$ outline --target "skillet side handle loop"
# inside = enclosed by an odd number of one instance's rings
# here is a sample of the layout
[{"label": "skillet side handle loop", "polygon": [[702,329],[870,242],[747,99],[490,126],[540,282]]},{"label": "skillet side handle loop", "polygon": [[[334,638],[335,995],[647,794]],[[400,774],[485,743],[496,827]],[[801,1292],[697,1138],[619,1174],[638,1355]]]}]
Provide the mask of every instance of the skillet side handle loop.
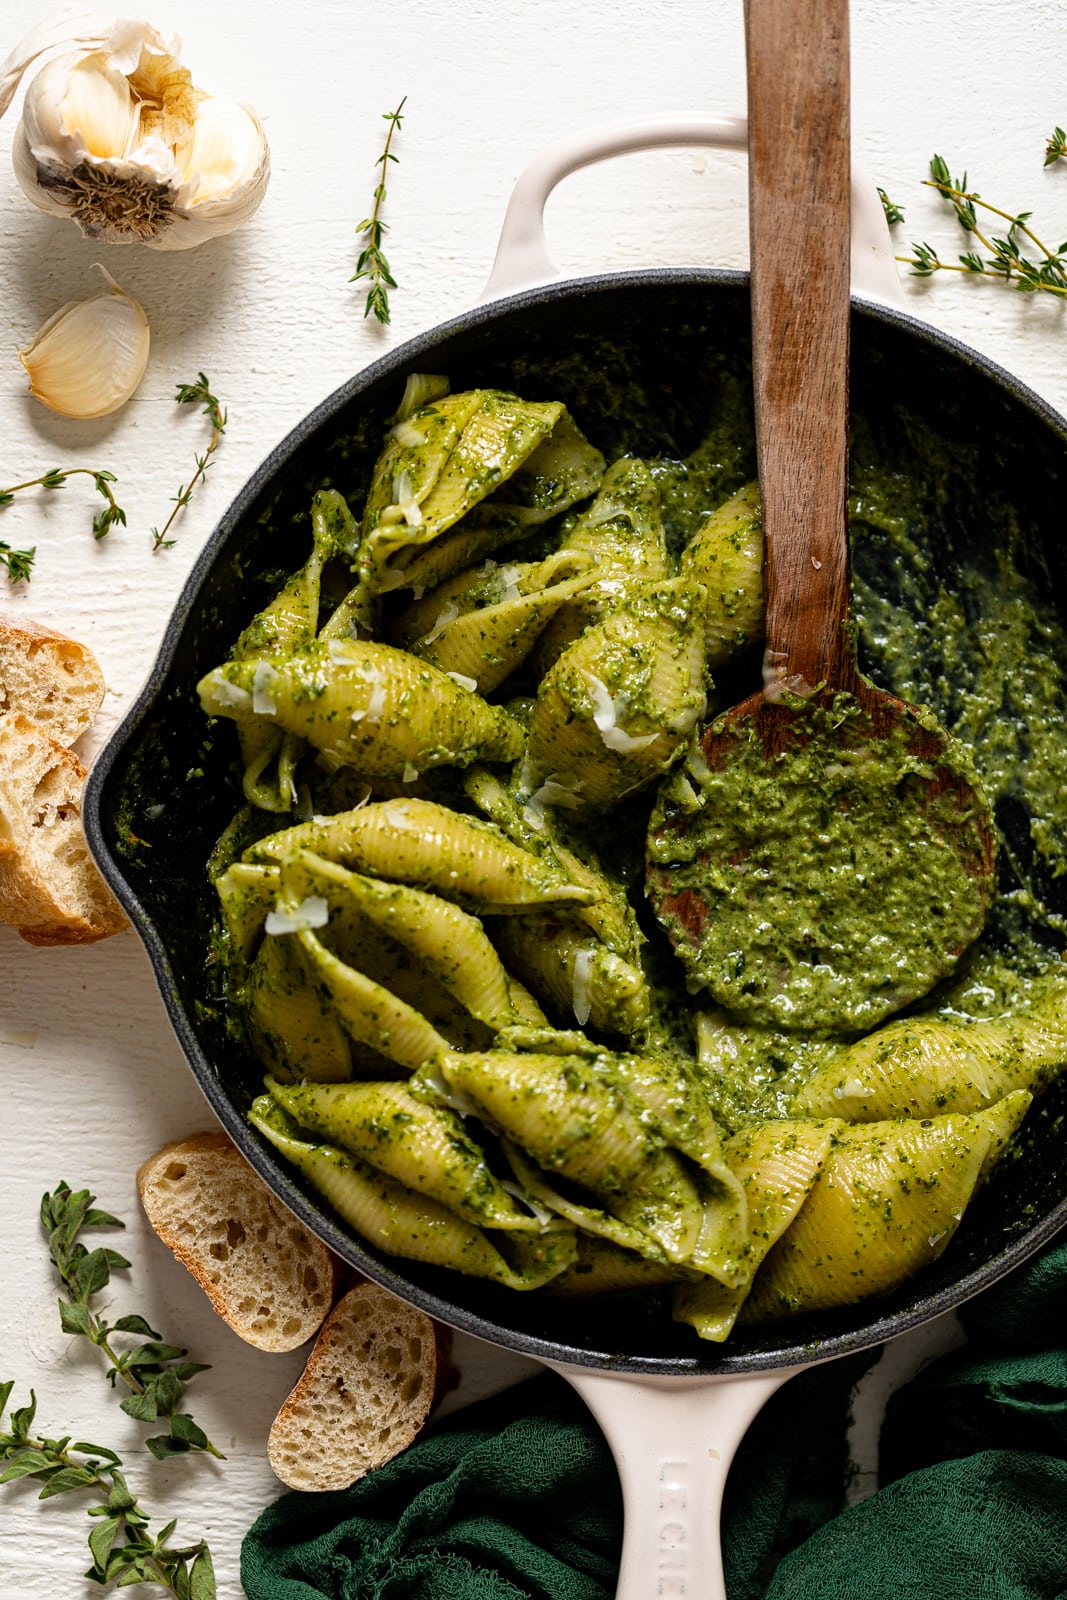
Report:
[{"label": "skillet side handle loop", "polygon": [[801,1368],[794,1367],[730,1378],[639,1378],[560,1365],[554,1368],[575,1388],[598,1422],[614,1455],[623,1492],[624,1538],[616,1600],[696,1600],[726,1600],[720,1540],[720,1518],[723,1493],[732,1457],[751,1421],[774,1392]]},{"label": "skillet side handle loop", "polygon": [[[734,117],[707,118],[663,116],[641,122],[610,124],[583,130],[551,146],[530,162],[516,181],[502,226],[494,264],[481,298],[482,304],[558,278],[561,274],[548,253],[544,230],[544,210],[553,189],[571,173],[616,156],[657,148],[709,147],[744,151],[747,147],[747,119]],[[904,300],[890,232],[875,184],[864,171],[852,166],[852,281],[855,291],[867,298],[902,306]]]}]

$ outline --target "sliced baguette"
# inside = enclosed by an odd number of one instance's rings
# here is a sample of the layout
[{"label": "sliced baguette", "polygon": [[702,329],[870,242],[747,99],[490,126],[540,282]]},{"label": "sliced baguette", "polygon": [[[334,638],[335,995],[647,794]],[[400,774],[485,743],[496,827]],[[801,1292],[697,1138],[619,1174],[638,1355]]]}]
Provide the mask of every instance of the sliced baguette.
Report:
[{"label": "sliced baguette", "polygon": [[303,1374],[277,1415],[268,1438],[268,1460],[276,1476],[291,1488],[308,1491],[341,1490],[401,1452],[422,1428],[434,1397],[437,1368],[437,1347],[433,1320],[373,1282],[360,1282],[340,1299],[319,1334]]},{"label": "sliced baguette", "polygon": [[113,935],[127,926],[127,919],[90,858],[81,823],[81,805],[86,769],[74,754],[57,743],[21,711],[0,712],[0,919],[14,926],[26,941],[40,945],[62,945],[92,942]]},{"label": "sliced baguette", "polygon": [[143,1163],[137,1174],[138,1193],[149,1222],[162,1241],[193,1275],[218,1313],[238,1336],[261,1350],[280,1352],[294,1349],[314,1336],[329,1312],[338,1288],[340,1261],[273,1194],[222,1131],[200,1133],[167,1145]]},{"label": "sliced baguette", "polygon": [[105,694],[105,681],[97,659],[86,646],[36,623],[0,617],[0,712],[20,710],[60,745],[71,745],[92,726]]}]

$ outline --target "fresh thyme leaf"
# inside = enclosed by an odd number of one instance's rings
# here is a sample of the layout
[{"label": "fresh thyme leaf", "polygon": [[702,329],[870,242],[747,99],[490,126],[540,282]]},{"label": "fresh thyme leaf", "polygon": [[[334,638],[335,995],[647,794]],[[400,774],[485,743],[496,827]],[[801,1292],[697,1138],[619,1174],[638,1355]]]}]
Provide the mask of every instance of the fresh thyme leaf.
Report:
[{"label": "fresh thyme leaf", "polygon": [[[939,192],[951,207],[961,227],[979,246],[959,254],[955,263],[941,259],[935,248],[927,243],[912,243],[911,254],[896,257],[911,267],[913,275],[925,277],[944,270],[998,278],[1025,293],[1044,291],[1067,297],[1067,244],[1055,250],[1046,246],[1031,227],[1031,210],[1007,211],[982,198],[977,190],[969,186],[967,174],[955,179],[945,159],[936,153],[930,161],[930,176],[925,182]],[[1008,223],[1005,235],[986,234],[978,216],[981,211]],[[1048,141],[1049,151],[1062,130],[1057,129],[1053,140]],[[1059,149],[1051,159],[1059,159]]]},{"label": "fresh thyme leaf", "polygon": [[384,148],[375,165],[382,169],[373,193],[373,206],[370,216],[359,223],[355,231],[366,240],[357,259],[356,270],[350,281],[370,280],[364,308],[364,318],[374,315],[380,324],[388,324],[391,319],[388,290],[397,286],[382,247],[382,238],[388,227],[381,219],[381,211],[386,198],[387,163],[397,163],[398,157],[390,152],[393,136],[402,127],[402,112],[407,99],[405,95],[394,111],[382,115],[389,126]]},{"label": "fresh thyme leaf", "polygon": [[1045,167],[1050,166],[1060,159],[1067,160],[1067,132],[1061,127],[1056,127],[1047,140],[1044,161]]},{"label": "fresh thyme leaf", "polygon": [[[24,581],[29,582],[36,554],[36,546],[26,550],[15,549],[4,541],[0,540],[0,566],[6,568],[9,582],[13,584]],[[7,502],[0,500],[0,504]]]},{"label": "fresh thyme leaf", "polygon": [[[0,507],[11,503],[17,493],[37,487],[47,490],[59,490],[73,475],[86,475],[92,478],[95,488],[105,501],[104,508],[93,518],[92,527],[94,537],[98,540],[106,536],[114,525],[126,525],[126,513],[117,501],[111,487],[117,480],[114,474],[105,470],[82,467],[50,469],[37,477],[0,489]],[[6,567],[10,583],[29,581],[37,547],[26,550],[16,550],[0,539],[0,566]]]},{"label": "fresh thyme leaf", "polygon": [[204,479],[227,426],[227,412],[211,389],[208,377],[200,370],[194,383],[177,383],[175,398],[177,405],[188,405],[203,402],[203,413],[211,422],[212,432],[204,455],[195,457],[195,471],[188,483],[180,486],[176,495],[172,497],[173,507],[161,529],[152,527],[153,552],[172,547],[176,541],[167,535],[180,511],[188,504],[196,485]]},{"label": "fresh thyme leaf", "polygon": [[905,221],[905,215],[902,209],[890,200],[884,188],[878,187],[877,190],[883,209],[887,223],[891,226]]}]

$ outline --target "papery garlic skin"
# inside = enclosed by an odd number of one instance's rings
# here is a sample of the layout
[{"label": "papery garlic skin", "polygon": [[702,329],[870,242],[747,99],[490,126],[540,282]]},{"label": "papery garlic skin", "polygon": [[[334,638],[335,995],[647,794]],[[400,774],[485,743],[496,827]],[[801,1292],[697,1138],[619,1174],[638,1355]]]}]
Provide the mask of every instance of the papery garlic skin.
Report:
[{"label": "papery garlic skin", "polygon": [[150,343],[149,323],[141,305],[102,268],[110,288],[92,299],[67,303],[48,319],[19,357],[29,376],[31,393],[44,405],[65,417],[87,420],[106,416],[120,407],[136,391],[147,365]]},{"label": "papery garlic skin", "polygon": [[[142,242],[156,249],[184,249],[229,232],[251,217],[263,199],[270,176],[269,150],[260,121],[249,107],[203,93],[180,61],[178,40],[168,40],[147,23],[118,20],[82,30],[77,46],[48,62],[30,82],[13,144],[13,162],[18,183],[38,207],[54,215],[72,217],[87,237],[119,243]],[[26,65],[40,52],[40,32],[26,40],[0,70],[7,100]]]}]

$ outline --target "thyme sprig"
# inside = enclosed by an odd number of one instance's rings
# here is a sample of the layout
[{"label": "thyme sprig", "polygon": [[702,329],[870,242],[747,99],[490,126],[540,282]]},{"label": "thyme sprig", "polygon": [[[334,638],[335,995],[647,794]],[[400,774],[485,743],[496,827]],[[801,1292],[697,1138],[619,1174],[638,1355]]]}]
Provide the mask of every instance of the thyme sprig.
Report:
[{"label": "thyme sprig", "polygon": [[[101,540],[117,525],[126,526],[126,513],[118,503],[111,486],[118,481],[114,473],[106,470],[84,467],[53,468],[40,475],[0,489],[0,507],[10,504],[17,494],[35,488],[51,491],[63,487],[71,477],[82,475],[90,477],[98,493],[103,497],[105,504],[92,520],[92,529],[95,540]],[[6,568],[10,582],[29,581],[37,547],[26,550],[16,550],[4,541],[0,541],[0,564]]]},{"label": "thyme sprig", "polygon": [[211,389],[210,380],[201,370],[192,384],[179,383],[176,387],[175,402],[180,405],[196,404],[203,401],[203,414],[207,416],[212,426],[211,438],[203,454],[195,457],[195,472],[187,484],[180,485],[176,495],[172,497],[173,507],[161,529],[152,527],[153,551],[172,547],[176,541],[167,536],[179,513],[189,503],[195,486],[204,479],[227,426],[227,412]]},{"label": "thyme sprig", "polygon": [[1045,167],[1050,166],[1060,159],[1067,160],[1067,132],[1061,127],[1056,127],[1046,141],[1046,148],[1044,162]]},{"label": "thyme sprig", "polygon": [[[186,1350],[167,1344],[140,1314],[124,1315],[111,1324],[90,1302],[109,1284],[112,1270],[129,1268],[128,1260],[110,1247],[87,1248],[79,1236],[86,1229],[124,1227],[122,1221],[97,1208],[88,1190],[73,1191],[62,1181],[53,1193],[42,1196],[40,1218],[48,1240],[49,1254],[68,1298],[59,1300],[60,1322],[65,1333],[84,1337],[103,1352],[111,1364],[107,1374],[114,1388],[120,1382],[129,1392],[121,1402],[121,1409],[136,1420],[150,1424],[166,1420],[169,1432],[146,1439],[146,1446],[157,1459],[201,1451],[222,1460],[221,1453],[189,1415],[179,1410],[189,1380],[207,1367],[184,1359]],[[120,1348],[114,1335],[126,1335]]]},{"label": "thyme sprig", "polygon": [[375,165],[382,169],[373,193],[373,207],[370,215],[357,225],[356,233],[366,241],[357,259],[356,270],[350,282],[366,279],[370,282],[364,309],[364,319],[373,314],[380,323],[389,324],[391,317],[388,290],[397,286],[382,247],[383,234],[389,230],[381,218],[381,210],[387,196],[386,183],[388,162],[398,162],[398,157],[391,152],[392,137],[402,127],[402,112],[407,99],[405,95],[395,110],[384,114],[383,118],[389,125],[384,148]]},{"label": "thyme sprig", "polygon": [[28,1404],[11,1411],[6,1430],[2,1425],[14,1383],[0,1383],[0,1460],[5,1464],[0,1472],[0,1484],[31,1477],[41,1484],[39,1499],[44,1500],[75,1491],[95,1491],[103,1502],[86,1508],[93,1524],[87,1540],[93,1564],[84,1576],[101,1585],[130,1586],[141,1581],[162,1586],[179,1600],[215,1600],[216,1584],[210,1551],[205,1541],[179,1548],[169,1544],[176,1525],[172,1520],[154,1536],[147,1517],[127,1483],[120,1458],[111,1448],[86,1442],[72,1442],[70,1435],[52,1439],[34,1432],[37,1403],[33,1390]]},{"label": "thyme sprig", "polygon": [[[923,182],[940,193],[953,210],[965,233],[973,237],[981,248],[962,252],[955,262],[944,261],[929,242],[912,243],[912,255],[896,257],[911,267],[913,274],[924,278],[945,270],[996,277],[1024,292],[1044,291],[1067,297],[1067,242],[1051,250],[1030,227],[1031,211],[1008,212],[982,198],[978,191],[969,186],[966,172],[960,180],[952,177],[945,159],[935,154],[930,163],[930,177]],[[1009,223],[1004,235],[988,234],[979,222],[979,210]],[[1037,256],[1024,253],[1027,241]]]},{"label": "thyme sprig", "polygon": [[9,582],[13,584],[30,580],[32,569],[36,555],[36,546],[23,550],[14,548],[5,541],[0,540],[0,566],[6,569]]}]

